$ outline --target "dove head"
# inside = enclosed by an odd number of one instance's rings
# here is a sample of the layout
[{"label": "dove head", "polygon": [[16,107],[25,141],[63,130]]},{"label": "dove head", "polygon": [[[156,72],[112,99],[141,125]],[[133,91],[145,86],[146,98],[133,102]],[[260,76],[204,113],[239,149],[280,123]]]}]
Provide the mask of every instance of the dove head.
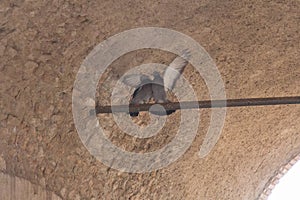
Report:
[{"label": "dove head", "polygon": [[154,71],[153,74],[154,77],[161,77],[160,73],[156,71]]},{"label": "dove head", "polygon": [[154,79],[153,80],[156,84],[163,85],[163,79],[160,73],[156,71],[154,71],[153,74]]}]

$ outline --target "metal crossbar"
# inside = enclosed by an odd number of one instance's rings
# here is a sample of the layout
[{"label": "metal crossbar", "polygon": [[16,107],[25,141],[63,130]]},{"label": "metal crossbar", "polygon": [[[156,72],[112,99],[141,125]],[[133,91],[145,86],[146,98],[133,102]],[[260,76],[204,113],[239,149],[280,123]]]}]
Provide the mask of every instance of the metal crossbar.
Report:
[{"label": "metal crossbar", "polygon": [[170,110],[189,109],[217,108],[228,107],[232,107],[255,106],[277,105],[294,104],[300,104],[300,96],[294,96],[290,97],[284,97],[262,98],[255,98],[237,99],[219,100],[195,101],[175,102],[163,103],[159,104],[157,103],[153,103],[133,105],[127,106],[129,105],[124,105],[104,106],[96,106],[96,110],[91,110],[97,114],[101,113],[124,112],[128,112],[128,111],[132,112],[149,111],[150,107],[154,105],[160,105],[164,107],[166,111]]}]

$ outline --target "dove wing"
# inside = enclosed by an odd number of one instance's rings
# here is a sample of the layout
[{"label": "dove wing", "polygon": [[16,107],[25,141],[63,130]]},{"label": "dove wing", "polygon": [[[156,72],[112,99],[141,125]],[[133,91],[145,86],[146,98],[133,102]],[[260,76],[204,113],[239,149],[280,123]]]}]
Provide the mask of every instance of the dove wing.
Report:
[{"label": "dove wing", "polygon": [[166,70],[164,74],[164,84],[165,90],[172,90],[174,87],[176,82],[181,74],[188,63],[188,61],[181,57],[176,57],[171,63]]},{"label": "dove wing", "polygon": [[123,80],[121,81],[125,84],[132,87],[137,88],[144,82],[142,81],[149,80],[149,77],[145,75],[139,74],[131,74],[129,75],[124,76]]}]

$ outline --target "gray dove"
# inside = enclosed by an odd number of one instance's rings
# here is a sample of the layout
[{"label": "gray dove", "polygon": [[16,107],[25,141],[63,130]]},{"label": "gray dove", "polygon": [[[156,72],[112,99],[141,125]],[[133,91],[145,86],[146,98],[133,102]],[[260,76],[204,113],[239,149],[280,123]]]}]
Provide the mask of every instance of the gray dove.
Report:
[{"label": "gray dove", "polygon": [[[132,87],[136,88],[134,92],[130,101],[130,105],[136,105],[146,103],[152,98],[157,103],[166,103],[170,101],[167,98],[166,91],[174,88],[176,82],[181,74],[188,63],[187,59],[188,59],[190,55],[188,51],[185,51],[181,57],[176,57],[170,64],[164,73],[163,79],[159,72],[155,71],[153,74],[154,78],[152,81],[148,76],[144,75],[140,75],[136,74],[125,76],[123,80],[124,83]],[[169,115],[176,110],[169,110],[165,112],[155,111],[154,110],[150,112],[157,115],[165,115],[165,114]],[[138,116],[139,112],[130,112],[129,114],[133,117]]]},{"label": "gray dove", "polygon": [[[159,72],[155,71],[153,74],[154,77],[152,85],[152,92],[153,98],[156,104],[157,103],[166,103],[170,101],[167,99],[167,95],[164,86],[164,81]],[[174,110],[169,110],[165,111],[161,110],[151,110],[149,111],[153,114],[160,115],[169,115],[174,112],[176,111]]]},{"label": "gray dove", "polygon": [[167,102],[167,96],[164,87],[164,81],[159,72],[155,71],[153,74],[154,77],[152,85],[153,99],[154,99],[156,103],[163,103]]},{"label": "gray dove", "polygon": [[[148,76],[144,75],[132,74],[134,75],[129,75],[124,78],[123,82],[128,85],[136,88],[134,92],[130,101],[130,105],[135,105],[142,104],[148,102],[153,97],[152,88],[152,81]],[[138,116],[139,112],[130,112],[130,116],[134,117],[137,116]]]}]

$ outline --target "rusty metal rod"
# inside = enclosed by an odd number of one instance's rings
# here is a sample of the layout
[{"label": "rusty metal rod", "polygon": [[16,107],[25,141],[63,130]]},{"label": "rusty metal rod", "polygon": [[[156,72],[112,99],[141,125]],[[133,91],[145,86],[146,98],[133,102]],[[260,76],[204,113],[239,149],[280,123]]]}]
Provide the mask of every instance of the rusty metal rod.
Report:
[{"label": "rusty metal rod", "polygon": [[[296,104],[300,104],[300,96],[296,96],[292,97],[284,97],[262,98],[255,98],[239,99],[217,100],[209,101],[211,100],[201,101],[189,101],[178,103],[180,102],[174,102],[164,103],[158,104],[164,107],[166,111],[170,110],[187,109],[214,108],[229,107],[256,106],[273,105]],[[150,104],[129,105],[131,106],[125,105],[114,105],[112,110],[112,106],[96,106],[96,110],[91,110],[91,112],[96,112],[96,114],[103,113],[108,113],[117,112],[128,112],[128,110],[131,112],[148,111],[152,105],[156,105],[156,103],[148,103]]]}]

